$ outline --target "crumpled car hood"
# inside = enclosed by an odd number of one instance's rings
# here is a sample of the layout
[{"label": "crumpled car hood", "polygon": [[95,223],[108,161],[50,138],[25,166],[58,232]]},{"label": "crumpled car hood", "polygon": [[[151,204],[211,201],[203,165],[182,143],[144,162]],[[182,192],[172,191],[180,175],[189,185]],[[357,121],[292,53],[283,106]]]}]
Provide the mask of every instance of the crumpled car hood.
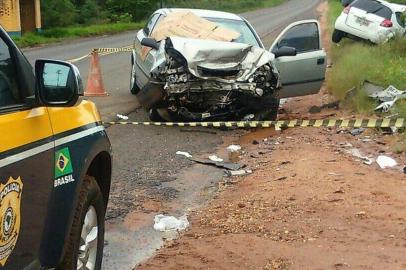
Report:
[{"label": "crumpled car hood", "polygon": [[[170,37],[165,42],[172,48],[179,52],[187,61],[189,72],[195,76],[202,79],[215,79],[227,82],[240,81],[247,81],[258,68],[274,60],[273,54],[261,48],[247,44],[207,40],[174,37]],[[207,76],[202,73],[202,69],[217,71],[226,71],[239,70],[238,74],[233,78],[223,77],[213,78],[213,76]],[[164,60],[162,57],[165,57],[164,49],[165,45],[162,43],[160,49],[156,56],[156,61],[154,67],[161,65]]]}]

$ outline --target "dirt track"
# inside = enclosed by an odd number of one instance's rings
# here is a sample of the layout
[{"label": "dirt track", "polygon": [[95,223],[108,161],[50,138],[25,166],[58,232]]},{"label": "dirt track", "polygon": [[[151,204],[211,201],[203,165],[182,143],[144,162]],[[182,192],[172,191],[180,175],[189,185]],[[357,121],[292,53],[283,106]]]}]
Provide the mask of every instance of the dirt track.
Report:
[{"label": "dirt track", "polygon": [[[389,147],[395,136],[385,136],[371,129],[358,136],[352,136],[346,130],[309,128],[288,130],[278,132],[268,129],[237,134],[233,137],[224,137],[225,145],[234,142],[242,144],[244,151],[240,162],[255,172],[250,176],[239,178],[225,179],[216,198],[207,207],[191,213],[191,228],[178,240],[169,242],[155,257],[140,265],[137,269],[324,269],[406,269],[405,248],[406,244],[406,176],[402,171],[406,161],[406,155],[392,153]],[[329,104],[334,100],[324,90],[318,95],[293,99],[282,107],[281,119],[294,118],[298,115],[305,118],[321,118],[344,115],[336,107],[326,108],[315,114],[309,114],[309,108]],[[403,165],[393,169],[380,169],[377,164],[367,165],[346,152],[356,147],[364,154],[375,158],[381,154],[390,156]],[[319,10],[325,12],[326,6],[321,5]]]}]

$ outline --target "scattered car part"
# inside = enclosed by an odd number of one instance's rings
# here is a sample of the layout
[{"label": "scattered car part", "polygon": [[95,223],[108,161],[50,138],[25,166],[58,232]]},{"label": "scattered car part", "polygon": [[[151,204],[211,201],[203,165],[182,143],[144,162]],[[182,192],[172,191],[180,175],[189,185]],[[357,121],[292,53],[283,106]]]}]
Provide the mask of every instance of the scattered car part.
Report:
[{"label": "scattered car part", "polygon": [[357,128],[350,131],[350,133],[351,135],[356,136],[361,135],[365,130],[365,128]]},{"label": "scattered car part", "polygon": [[203,159],[197,158],[191,158],[192,161],[202,164],[215,166],[219,168],[223,168],[228,170],[232,170],[233,171],[241,169],[242,166],[238,164],[234,163],[218,162],[210,160]]},{"label": "scattered car part", "polygon": [[363,155],[360,151],[360,150],[356,148],[352,148],[346,151],[346,152],[357,158],[363,162],[364,164],[369,165],[373,165],[371,164],[375,161],[374,160],[368,157]]},{"label": "scattered car part", "polygon": [[402,99],[406,99],[406,91],[402,91],[391,85],[385,89],[386,88],[380,87],[382,86],[375,85],[367,81],[363,82],[363,87],[369,97],[376,99],[378,101],[383,102],[374,109],[377,110],[381,110],[384,112],[389,112],[391,108],[395,105],[398,100]]},{"label": "scattered car part", "polygon": [[252,170],[236,170],[234,171],[227,171],[226,175],[230,177],[241,176],[245,176],[251,174],[252,174]]}]

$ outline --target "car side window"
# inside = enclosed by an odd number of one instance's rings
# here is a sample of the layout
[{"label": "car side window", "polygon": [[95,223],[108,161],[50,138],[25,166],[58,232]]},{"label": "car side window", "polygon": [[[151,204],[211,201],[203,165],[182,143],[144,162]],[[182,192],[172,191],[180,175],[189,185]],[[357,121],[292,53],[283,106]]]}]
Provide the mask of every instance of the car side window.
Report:
[{"label": "car side window", "polygon": [[153,29],[161,15],[157,13],[151,16],[148,22],[144,28],[144,32],[146,36],[149,36],[151,33]]},{"label": "car side window", "polygon": [[278,48],[284,47],[284,46],[296,48],[297,53],[302,53],[312,51],[320,50],[320,42],[318,25],[315,23],[306,23],[300,24],[295,26],[291,28],[283,35],[278,43]]},{"label": "car side window", "polygon": [[10,51],[10,47],[5,43],[3,39],[0,38],[0,107],[4,107],[16,105],[21,104],[21,100],[17,77],[16,66],[14,60]]},{"label": "car side window", "polygon": [[396,15],[397,22],[398,22],[400,26],[405,27],[406,25],[406,11],[405,13],[397,12]]}]

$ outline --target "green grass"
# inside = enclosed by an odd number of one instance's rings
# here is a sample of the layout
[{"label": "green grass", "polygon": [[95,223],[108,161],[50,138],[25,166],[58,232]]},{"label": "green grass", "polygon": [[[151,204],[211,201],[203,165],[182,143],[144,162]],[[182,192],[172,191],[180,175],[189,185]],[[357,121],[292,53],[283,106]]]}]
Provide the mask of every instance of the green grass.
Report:
[{"label": "green grass", "polygon": [[[355,87],[357,91],[355,97],[345,104],[349,108],[359,113],[368,114],[373,114],[377,104],[364,93],[362,87],[362,83],[367,80],[384,87],[392,85],[402,90],[406,90],[406,38],[389,41],[388,43],[377,46],[345,39],[338,46],[332,45],[331,52],[331,56],[333,63],[333,67],[328,77],[327,83],[331,93],[341,100],[343,100],[348,90]],[[342,10],[340,3],[335,0],[330,0],[330,10],[329,15],[330,29],[333,30],[335,20]],[[402,101],[397,103],[391,114],[397,113],[406,118],[406,102]]]},{"label": "green grass", "polygon": [[83,37],[97,36],[107,34],[112,34],[142,28],[145,22],[139,22],[137,23],[115,23],[95,25],[85,26],[75,26],[63,28],[56,28],[45,30],[40,33],[27,33],[20,37],[13,38],[19,47],[29,47],[56,42],[68,39],[72,39],[76,38]]}]

